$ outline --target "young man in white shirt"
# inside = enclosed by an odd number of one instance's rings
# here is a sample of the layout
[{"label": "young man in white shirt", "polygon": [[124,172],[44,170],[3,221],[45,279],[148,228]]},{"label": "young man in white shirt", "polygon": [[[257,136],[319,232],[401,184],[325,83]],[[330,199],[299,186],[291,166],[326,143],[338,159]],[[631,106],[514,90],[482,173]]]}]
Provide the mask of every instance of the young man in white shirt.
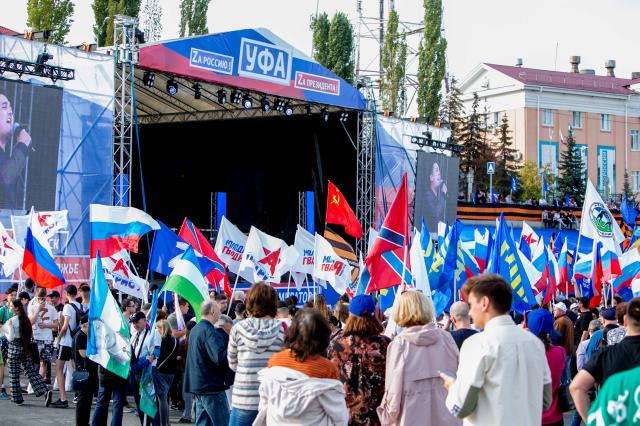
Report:
[{"label": "young man in white shirt", "polygon": [[75,300],[78,293],[77,288],[73,285],[69,285],[65,287],[65,296],[67,300],[62,312],[62,323],[58,337],[58,351],[56,365],[56,378],[59,389],[59,399],[51,404],[51,393],[47,393],[46,406],[50,406],[56,408],[68,408],[67,394],[65,387],[65,381],[64,368],[66,363],[72,359],[72,352],[73,338],[72,334],[79,326],[78,320],[82,316],[83,312],[82,305]]},{"label": "young man in white shirt", "polygon": [[35,293],[35,298],[28,304],[28,316],[33,326],[33,339],[37,345],[40,359],[40,374],[45,380],[45,382],[50,383],[51,364],[53,349],[53,330],[58,328],[58,314],[54,307],[46,302],[46,288],[38,288]]},{"label": "young man in white shirt", "polygon": [[160,353],[161,337],[154,324],[150,327],[148,327],[146,315],[140,311],[133,314],[129,319],[134,330],[131,336],[131,364],[130,381],[134,394],[135,401],[138,408],[138,414],[142,423],[145,414],[139,409],[140,405],[140,398],[139,385],[143,371],[149,363],[155,366]]},{"label": "young man in white shirt", "polygon": [[484,274],[468,279],[462,289],[470,306],[470,315],[476,328],[484,330],[468,338],[461,347],[458,370],[455,377],[440,373],[448,392],[446,404],[453,416],[464,419],[464,425],[506,426],[516,424],[520,426],[540,426],[543,409],[547,409],[552,403],[551,377],[542,341],[531,333],[518,327],[508,314],[512,304],[512,288],[500,275]]}]

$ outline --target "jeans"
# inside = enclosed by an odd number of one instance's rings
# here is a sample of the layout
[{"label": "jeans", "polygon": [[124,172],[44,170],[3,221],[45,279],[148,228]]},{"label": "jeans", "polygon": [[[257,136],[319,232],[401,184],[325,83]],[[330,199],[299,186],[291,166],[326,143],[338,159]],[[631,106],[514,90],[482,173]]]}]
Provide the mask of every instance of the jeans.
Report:
[{"label": "jeans", "polygon": [[162,373],[154,369],[153,374],[153,379],[156,395],[158,402],[158,413],[154,419],[153,424],[159,426],[167,426],[169,423],[169,413],[168,394],[173,378],[173,374],[168,374]]},{"label": "jeans", "polygon": [[575,410],[571,421],[571,426],[580,426],[582,420],[577,410]]},{"label": "jeans", "polygon": [[192,419],[193,403],[193,395],[187,392],[183,393],[184,407],[184,411],[181,417],[190,420]]},{"label": "jeans", "polygon": [[247,410],[235,408],[232,408],[229,426],[251,426],[253,422],[257,416],[258,412],[257,410]]},{"label": "jeans", "polygon": [[90,422],[91,407],[95,391],[98,387],[98,375],[97,368],[93,368],[89,370],[89,377],[85,388],[78,392],[78,397],[76,407],[76,426],[88,426]]},{"label": "jeans", "polygon": [[196,426],[227,426],[229,423],[229,410],[226,396],[224,391],[208,394],[194,394],[196,416],[195,423]]},{"label": "jeans", "polygon": [[121,426],[123,417],[123,409],[126,402],[127,388],[127,384],[124,380],[120,383],[105,382],[100,384],[91,426],[107,426],[107,421],[110,399],[113,397],[112,415],[111,426]]}]

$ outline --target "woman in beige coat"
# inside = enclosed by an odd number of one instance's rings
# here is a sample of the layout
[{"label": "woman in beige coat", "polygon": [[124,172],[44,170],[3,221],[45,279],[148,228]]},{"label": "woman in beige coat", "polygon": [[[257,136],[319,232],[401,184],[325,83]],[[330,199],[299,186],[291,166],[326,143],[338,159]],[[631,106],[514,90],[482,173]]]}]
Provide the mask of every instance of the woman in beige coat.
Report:
[{"label": "woman in beige coat", "polygon": [[382,425],[420,425],[457,426],[463,423],[451,415],[445,405],[446,392],[439,377],[440,371],[448,373],[457,371],[459,351],[450,333],[436,327],[434,320],[435,313],[432,301],[423,294],[416,291],[409,291],[401,294],[395,310],[394,318],[398,325],[406,329],[388,345],[386,366],[385,393],[381,404],[377,411]]}]

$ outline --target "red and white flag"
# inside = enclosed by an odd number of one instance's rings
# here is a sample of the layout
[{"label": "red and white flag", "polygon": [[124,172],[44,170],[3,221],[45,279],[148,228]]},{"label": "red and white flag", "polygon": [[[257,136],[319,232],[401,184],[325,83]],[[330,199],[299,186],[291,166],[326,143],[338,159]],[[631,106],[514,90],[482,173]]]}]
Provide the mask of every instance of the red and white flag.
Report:
[{"label": "red and white flag", "polygon": [[315,237],[313,278],[327,282],[333,287],[338,294],[344,294],[351,283],[351,267],[346,260],[338,256],[329,242],[323,237],[316,233]]},{"label": "red and white flag", "polygon": [[17,268],[21,266],[23,258],[23,248],[15,242],[14,238],[11,238],[0,221],[0,265],[2,268],[3,275],[6,277],[11,277]]},{"label": "red and white flag", "polygon": [[296,261],[298,256],[297,250],[293,247],[289,246],[282,240],[267,234],[252,226],[248,237],[246,243],[243,256],[239,266],[239,274],[244,277],[249,281],[253,283],[261,281],[268,282],[280,282],[281,276],[285,273],[289,272]]}]

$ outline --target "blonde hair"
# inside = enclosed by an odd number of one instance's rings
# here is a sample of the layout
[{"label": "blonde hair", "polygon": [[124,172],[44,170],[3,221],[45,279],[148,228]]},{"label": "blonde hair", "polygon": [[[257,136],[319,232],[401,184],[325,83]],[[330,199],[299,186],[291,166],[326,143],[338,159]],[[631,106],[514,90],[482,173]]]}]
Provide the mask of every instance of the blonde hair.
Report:
[{"label": "blonde hair", "polygon": [[326,300],[324,296],[321,294],[317,294],[314,296],[313,303],[313,307],[321,313],[324,317],[328,319],[331,314],[327,306]]},{"label": "blonde hair", "polygon": [[435,315],[434,307],[432,302],[427,296],[420,292],[416,291],[408,291],[400,295],[400,297],[394,315],[394,319],[399,326],[404,327],[408,327],[427,324],[433,322]]},{"label": "blonde hair", "polygon": [[172,332],[172,329],[170,324],[167,320],[163,319],[156,322],[156,327],[159,329],[161,337],[163,338],[171,336]]}]

